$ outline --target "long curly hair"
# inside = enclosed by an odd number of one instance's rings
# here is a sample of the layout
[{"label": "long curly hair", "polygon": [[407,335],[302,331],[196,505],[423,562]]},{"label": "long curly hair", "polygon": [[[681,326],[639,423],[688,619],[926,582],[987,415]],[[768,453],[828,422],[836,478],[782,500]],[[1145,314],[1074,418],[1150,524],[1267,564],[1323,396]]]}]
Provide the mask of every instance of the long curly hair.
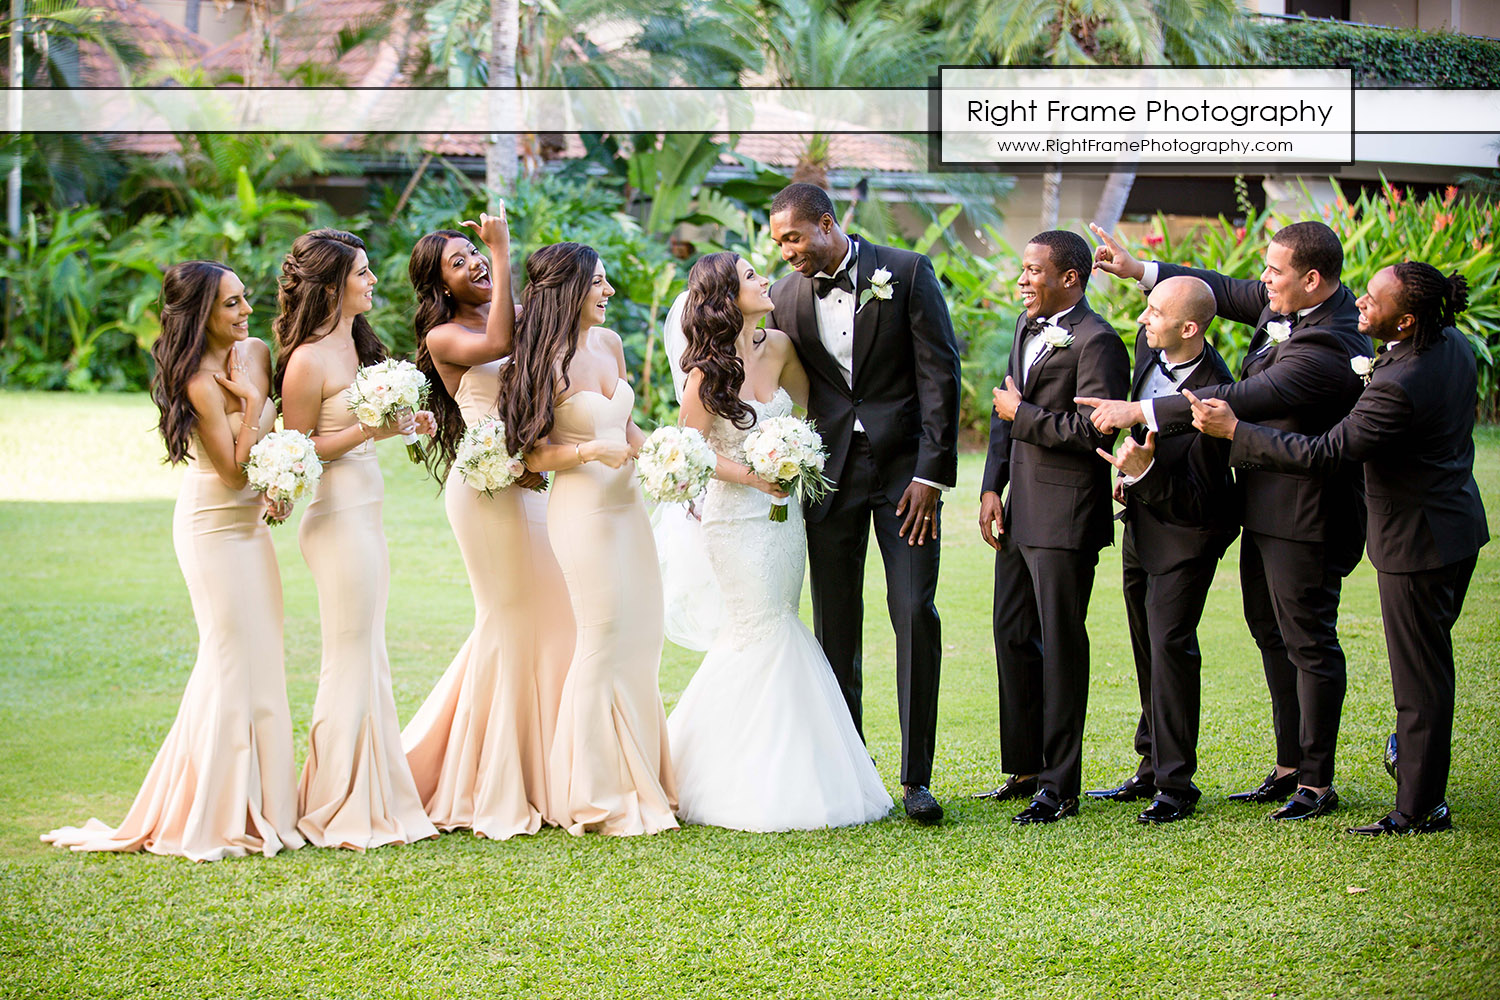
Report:
[{"label": "long curly hair", "polygon": [[687,341],[680,363],[684,373],[696,368],[701,371],[700,397],[706,409],[742,429],[750,428],[756,421],[755,411],[739,397],[745,378],[743,361],[736,355],[735,344],[744,322],[744,316],[738,305],[740,282],[737,254],[727,251],[705,255],[694,264],[689,274],[687,295],[682,312],[682,322]]},{"label": "long curly hair", "polygon": [[[526,260],[527,281],[521,296],[522,310],[516,327],[511,362],[500,369],[499,410],[506,429],[508,451],[527,452],[552,431],[557,394],[570,384],[566,373],[578,347],[580,313],[599,261],[598,252],[583,244],[565,242],[545,246],[533,252]],[[557,370],[562,371],[562,386],[557,385]]]},{"label": "long curly hair", "polygon": [[441,488],[451,467],[466,426],[458,403],[449,392],[427,347],[426,336],[431,329],[453,320],[454,308],[443,278],[443,265],[447,243],[453,238],[468,239],[463,233],[448,228],[426,234],[415,244],[409,260],[408,274],[416,295],[417,305],[413,323],[416,344],[415,363],[432,385],[427,405],[436,420],[436,431],[426,452],[427,467]]},{"label": "long curly hair", "polygon": [[227,266],[211,261],[193,260],[174,265],[165,272],[160,298],[160,334],[152,346],[151,353],[155,366],[150,385],[151,398],[160,411],[159,428],[167,448],[167,461],[174,465],[187,460],[197,416],[187,394],[188,381],[198,372],[207,344],[206,325],[215,305],[222,276],[231,271]]},{"label": "long curly hair", "polygon": [[[293,352],[305,343],[319,339],[319,330],[341,314],[344,289],[359,250],[365,250],[365,244],[350,232],[320,228],[298,237],[284,259],[278,290],[278,314],[272,324],[277,350],[273,387],[273,395],[280,400],[286,366]],[[352,334],[360,366],[365,366],[384,359],[388,352],[363,313],[354,318]]]},{"label": "long curly hair", "polygon": [[1400,284],[1400,291],[1397,296],[1400,308],[1413,314],[1416,320],[1416,328],[1412,337],[1414,350],[1423,351],[1441,338],[1443,329],[1454,325],[1457,314],[1466,310],[1468,302],[1468,283],[1466,278],[1455,271],[1445,278],[1435,266],[1420,262],[1403,262],[1393,265],[1395,276]]}]

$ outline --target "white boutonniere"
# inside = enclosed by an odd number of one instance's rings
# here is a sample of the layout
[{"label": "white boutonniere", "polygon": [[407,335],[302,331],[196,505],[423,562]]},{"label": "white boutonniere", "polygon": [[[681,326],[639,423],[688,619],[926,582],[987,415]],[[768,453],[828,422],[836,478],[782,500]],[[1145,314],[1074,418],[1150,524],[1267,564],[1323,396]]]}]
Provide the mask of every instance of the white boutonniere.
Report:
[{"label": "white boutonniere", "polygon": [[1265,330],[1270,340],[1274,343],[1279,344],[1289,339],[1291,332],[1291,326],[1289,322],[1285,321],[1274,321],[1267,323]]},{"label": "white boutonniere", "polygon": [[1374,358],[1366,356],[1356,356],[1350,359],[1350,366],[1356,375],[1360,377],[1364,384],[1369,385],[1373,372]]},{"label": "white boutonniere", "polygon": [[858,304],[861,309],[872,297],[881,300],[890,300],[893,293],[891,286],[895,283],[890,272],[887,268],[881,267],[872,273],[869,286],[863,293]]},{"label": "white boutonniere", "polygon": [[1063,328],[1054,324],[1049,324],[1043,328],[1041,335],[1044,343],[1055,349],[1062,349],[1070,347],[1074,340],[1073,335]]}]

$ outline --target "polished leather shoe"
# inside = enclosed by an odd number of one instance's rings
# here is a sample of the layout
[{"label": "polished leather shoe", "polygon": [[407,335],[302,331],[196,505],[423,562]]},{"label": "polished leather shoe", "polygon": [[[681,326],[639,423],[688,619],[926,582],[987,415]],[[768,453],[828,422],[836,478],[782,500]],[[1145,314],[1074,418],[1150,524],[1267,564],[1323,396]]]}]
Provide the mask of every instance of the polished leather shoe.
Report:
[{"label": "polished leather shoe", "polygon": [[1397,734],[1391,733],[1386,741],[1384,755],[1384,766],[1390,776],[1399,785],[1400,780],[1397,767],[1398,759],[1398,753]]},{"label": "polished leather shoe", "polygon": [[909,817],[925,825],[935,825],[943,819],[944,811],[927,786],[907,786],[903,799],[903,806]]},{"label": "polished leather shoe", "polygon": [[1359,827],[1347,828],[1347,832],[1357,835],[1370,836],[1411,833],[1416,834],[1440,832],[1452,829],[1451,813],[1445,800],[1433,809],[1419,817],[1413,818],[1395,810],[1371,824]]},{"label": "polished leather shoe", "polygon": [[1137,818],[1137,822],[1149,825],[1171,823],[1185,818],[1195,812],[1195,802],[1182,800],[1164,794],[1159,794],[1152,802]]},{"label": "polished leather shoe", "polygon": [[1286,803],[1269,814],[1271,820],[1304,820],[1318,817],[1332,811],[1338,805],[1338,797],[1336,792],[1331,786],[1319,796],[1309,789],[1300,788],[1287,799]]},{"label": "polished leather shoe", "polygon": [[974,799],[998,801],[1031,797],[1038,791],[1038,778],[1034,776],[1022,778],[1012,775],[997,787],[988,791],[974,795]]},{"label": "polished leather shoe", "polygon": [[1133,775],[1115,788],[1085,791],[1086,796],[1097,799],[1120,802],[1126,802],[1152,798],[1157,792],[1153,785],[1143,780],[1137,775]]},{"label": "polished leather shoe", "polygon": [[1260,803],[1285,801],[1299,786],[1299,773],[1295,771],[1281,777],[1277,777],[1274,768],[1257,788],[1229,795],[1228,800]]},{"label": "polished leather shoe", "polygon": [[1059,799],[1048,790],[1042,789],[1033,799],[1026,809],[1012,818],[1013,822],[1020,824],[1039,824],[1055,822],[1063,818],[1077,814],[1078,810],[1078,802],[1077,798]]}]

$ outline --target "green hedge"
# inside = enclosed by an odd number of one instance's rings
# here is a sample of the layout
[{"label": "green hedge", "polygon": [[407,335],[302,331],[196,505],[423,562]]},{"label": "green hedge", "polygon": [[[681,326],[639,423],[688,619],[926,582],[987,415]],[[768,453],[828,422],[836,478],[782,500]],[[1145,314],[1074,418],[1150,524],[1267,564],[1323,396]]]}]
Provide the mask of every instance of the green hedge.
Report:
[{"label": "green hedge", "polygon": [[1271,65],[1304,66],[1348,65],[1354,69],[1356,85],[1370,87],[1413,85],[1441,89],[1500,88],[1500,41],[1446,32],[1430,32],[1413,29],[1387,29],[1320,21],[1267,21],[1260,26],[1266,51],[1264,62]]}]

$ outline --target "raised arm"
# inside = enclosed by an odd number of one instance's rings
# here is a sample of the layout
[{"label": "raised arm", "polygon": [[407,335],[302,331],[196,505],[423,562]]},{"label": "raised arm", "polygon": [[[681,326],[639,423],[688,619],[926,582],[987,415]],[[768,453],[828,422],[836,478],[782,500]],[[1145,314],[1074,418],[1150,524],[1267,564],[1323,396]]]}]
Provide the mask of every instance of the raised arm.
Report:
[{"label": "raised arm", "polygon": [[[187,394],[195,413],[197,435],[202,448],[222,482],[233,491],[243,489],[248,483],[244,468],[262,429],[259,425],[270,384],[270,353],[260,341],[253,340],[234,345],[230,353],[230,371],[228,377],[215,372],[210,378],[201,372],[188,381]],[[223,387],[238,398],[241,405],[241,422],[237,431],[232,431],[223,406]],[[250,344],[260,346],[257,352]]]},{"label": "raised arm", "polygon": [[1361,463],[1394,445],[1411,429],[1414,412],[1410,400],[1396,382],[1380,382],[1368,386],[1351,412],[1325,434],[1315,437],[1277,430],[1254,423],[1234,409],[1232,416],[1238,421],[1231,431],[1230,463],[1234,465],[1285,471],[1331,472],[1344,463]]}]

